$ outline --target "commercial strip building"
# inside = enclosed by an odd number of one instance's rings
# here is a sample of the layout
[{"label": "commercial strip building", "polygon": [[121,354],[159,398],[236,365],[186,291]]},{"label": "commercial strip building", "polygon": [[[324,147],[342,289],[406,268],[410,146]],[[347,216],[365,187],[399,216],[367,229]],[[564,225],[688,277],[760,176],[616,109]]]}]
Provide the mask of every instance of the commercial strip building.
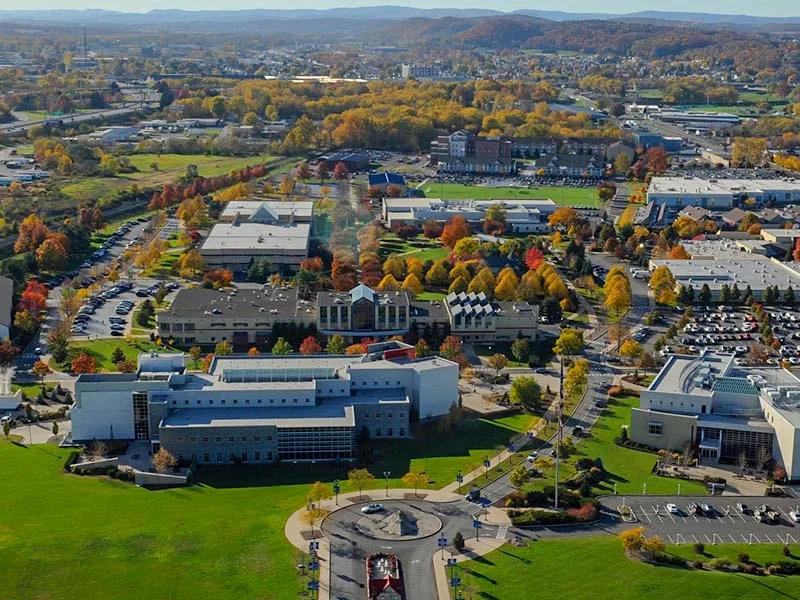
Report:
[{"label": "commercial strip building", "polygon": [[781,294],[791,287],[795,290],[800,290],[800,263],[784,263],[762,255],[742,252],[730,257],[718,257],[683,260],[664,260],[654,259],[649,262],[651,272],[662,266],[668,267],[676,280],[676,291],[681,287],[692,287],[696,294],[706,284],[711,291],[713,300],[719,300],[723,286],[730,288],[736,285],[743,294],[748,285],[755,299],[760,299],[767,287],[777,287]]},{"label": "commercial strip building", "polygon": [[220,222],[214,225],[199,251],[209,267],[227,269],[235,273],[245,273],[254,262],[267,261],[272,267],[283,272],[296,271],[303,260],[307,257],[312,225],[313,202],[241,201],[228,203],[221,215]]},{"label": "commercial strip building", "polygon": [[214,358],[208,373],[187,372],[183,354],[141,354],[136,374],[80,374],[75,383],[75,404],[71,412],[73,443],[97,440],[149,441],[154,452],[163,446],[181,462],[216,463],[256,463],[351,460],[355,457],[357,439],[365,434],[374,439],[399,439],[411,437],[410,423],[416,418],[443,416],[458,400],[458,365],[438,357],[415,360],[408,358],[414,348],[395,342],[370,345],[366,355],[350,356],[227,356]]},{"label": "commercial strip building", "polygon": [[710,209],[729,209],[740,204],[745,198],[753,199],[758,206],[771,200],[781,205],[800,201],[800,180],[786,179],[706,179],[691,177],[653,177],[648,188],[648,201],[658,205],[664,204],[672,208],[682,208],[688,206],[698,206]]},{"label": "commercial strip building", "polygon": [[734,356],[708,351],[699,356],[671,355],[651,385],[641,393],[640,407],[632,409],[630,435],[632,441],[652,447],[681,451],[688,443],[696,446],[700,463],[738,463],[743,452],[751,464],[755,464],[764,449],[785,468],[789,479],[800,479],[800,380],[789,371],[779,368],[734,368]]},{"label": "commercial strip building", "polygon": [[427,219],[443,223],[457,215],[463,217],[475,229],[479,229],[490,206],[499,204],[504,208],[507,223],[513,233],[540,233],[549,231],[548,218],[558,208],[551,199],[494,199],[476,200],[472,199],[454,200],[447,200],[436,198],[384,198],[382,202],[382,220],[390,227],[398,221],[421,226]]},{"label": "commercial strip building", "polygon": [[236,350],[245,351],[254,346],[263,350],[270,339],[276,326],[289,326],[309,332],[315,331],[323,338],[339,335],[352,342],[367,338],[384,340],[396,335],[421,334],[426,326],[461,336],[466,341],[512,341],[518,337],[537,340],[539,307],[525,302],[505,302],[489,301],[484,294],[451,294],[443,301],[413,300],[405,291],[377,292],[362,284],[347,292],[319,292],[312,301],[301,298],[296,287],[265,284],[221,292],[202,288],[180,289],[169,307],[156,315],[158,334],[164,339],[171,339],[174,345],[188,348],[194,345],[209,348],[222,341],[230,342]]}]

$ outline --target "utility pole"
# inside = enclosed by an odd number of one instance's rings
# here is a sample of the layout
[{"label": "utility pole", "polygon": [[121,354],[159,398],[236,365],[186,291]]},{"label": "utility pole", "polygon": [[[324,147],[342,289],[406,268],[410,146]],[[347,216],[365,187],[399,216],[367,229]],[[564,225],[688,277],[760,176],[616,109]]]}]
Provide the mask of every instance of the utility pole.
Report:
[{"label": "utility pole", "polygon": [[555,486],[554,507],[558,510],[559,494],[559,477],[560,455],[560,449],[562,438],[562,413],[564,398],[564,357],[562,353],[560,360],[560,379],[559,398],[557,415],[557,419],[556,454]]}]

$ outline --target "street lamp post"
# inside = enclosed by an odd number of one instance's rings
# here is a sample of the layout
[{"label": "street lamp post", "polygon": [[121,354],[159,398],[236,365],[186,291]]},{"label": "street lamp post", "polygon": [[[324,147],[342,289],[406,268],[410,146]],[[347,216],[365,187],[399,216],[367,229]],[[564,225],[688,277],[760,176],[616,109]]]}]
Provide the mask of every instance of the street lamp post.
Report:
[{"label": "street lamp post", "polygon": [[456,476],[456,480],[458,484],[458,493],[461,494],[461,486],[463,482],[463,476],[460,470],[459,470]]},{"label": "street lamp post", "polygon": [[488,472],[490,464],[490,461],[487,454],[487,456],[484,456],[483,461],[483,465],[485,469],[485,479],[488,480]]},{"label": "street lamp post", "polygon": [[340,492],[340,483],[338,479],[335,479],[333,483],[333,489],[335,496],[335,502],[338,507],[338,496]]},{"label": "street lamp post", "polygon": [[389,477],[391,476],[391,472],[389,471],[385,471],[384,470],[383,475],[385,479],[385,485],[386,495],[387,499],[389,496],[389,492],[388,494],[389,488]]}]

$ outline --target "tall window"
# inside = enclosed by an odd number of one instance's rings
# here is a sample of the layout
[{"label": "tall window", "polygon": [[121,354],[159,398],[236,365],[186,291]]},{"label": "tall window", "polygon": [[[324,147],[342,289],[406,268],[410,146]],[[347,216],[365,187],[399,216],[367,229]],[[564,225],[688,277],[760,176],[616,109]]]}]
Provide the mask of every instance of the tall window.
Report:
[{"label": "tall window", "polygon": [[352,326],[354,330],[371,330],[375,329],[375,323],[374,306],[369,300],[362,298],[352,304]]},{"label": "tall window", "polygon": [[148,398],[146,392],[133,392],[132,397],[134,416],[135,440],[146,440],[150,439],[149,424]]}]

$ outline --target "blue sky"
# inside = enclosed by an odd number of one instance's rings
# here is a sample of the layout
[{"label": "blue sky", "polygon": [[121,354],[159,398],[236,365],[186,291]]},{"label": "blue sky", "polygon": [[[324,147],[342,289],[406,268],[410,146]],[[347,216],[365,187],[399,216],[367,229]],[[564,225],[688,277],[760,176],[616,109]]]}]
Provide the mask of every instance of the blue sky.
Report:
[{"label": "blue sky", "polygon": [[297,0],[290,2],[247,0],[228,0],[221,4],[217,1],[207,0],[117,0],[111,3],[101,0],[28,0],[24,3],[3,7],[9,9],[74,9],[97,8],[135,12],[144,12],[157,8],[168,8],[194,10],[265,8],[325,8],[347,6],[371,6],[383,4],[398,4],[425,8],[438,7],[484,7],[510,11],[521,8],[583,12],[608,12],[621,13],[652,9],[657,10],[682,11],[754,15],[763,16],[800,16],[800,7],[796,2],[787,0],[727,0],[723,2],[708,0],[673,0],[667,3],[636,0],[618,0],[612,4],[599,3],[595,0],[562,0],[558,3],[512,0],[503,2],[451,0],[410,0],[394,2],[388,1],[369,1],[343,2],[335,0]]}]

